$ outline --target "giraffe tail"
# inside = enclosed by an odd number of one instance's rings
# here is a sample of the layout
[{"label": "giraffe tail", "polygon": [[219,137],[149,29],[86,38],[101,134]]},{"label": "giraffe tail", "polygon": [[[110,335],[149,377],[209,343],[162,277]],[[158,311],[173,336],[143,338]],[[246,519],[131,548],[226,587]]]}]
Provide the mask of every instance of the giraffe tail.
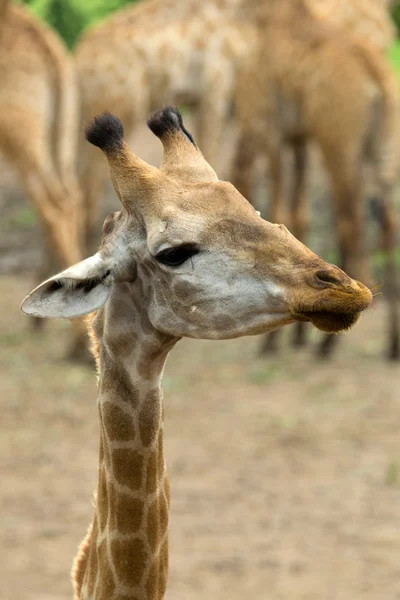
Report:
[{"label": "giraffe tail", "polygon": [[80,98],[76,72],[72,55],[54,31],[44,25],[42,35],[42,41],[51,57],[53,65],[54,91],[54,109],[52,129],[54,156],[54,161],[59,181],[63,189],[65,218],[68,222],[70,229],[74,234],[75,244],[79,253],[81,249],[81,229],[79,217],[79,212],[83,204],[83,199],[77,173],[78,161],[78,146],[80,123]]}]

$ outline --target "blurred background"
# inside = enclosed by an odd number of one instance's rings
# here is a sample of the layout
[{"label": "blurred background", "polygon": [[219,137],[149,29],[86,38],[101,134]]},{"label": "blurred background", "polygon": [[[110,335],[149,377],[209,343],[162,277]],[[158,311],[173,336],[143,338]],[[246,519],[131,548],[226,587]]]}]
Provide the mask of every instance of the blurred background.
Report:
[{"label": "blurred background", "polygon": [[[0,562],[1,598],[17,600],[62,600],[73,597],[69,573],[73,558],[92,518],[92,495],[97,483],[98,433],[95,372],[82,324],[60,321],[32,322],[18,311],[21,300],[42,279],[85,256],[99,244],[102,218],[119,207],[101,154],[92,155],[83,142],[83,126],[91,115],[107,108],[121,117],[135,152],[150,163],[159,164],[162,149],[143,123],[150,111],[169,102],[179,105],[203,152],[223,178],[236,181],[251,161],[251,200],[268,219],[274,194],[272,164],[265,149],[249,161],[238,159],[243,131],[253,132],[239,103],[259,47],[268,49],[275,8],[291,2],[271,0],[139,0],[33,0],[20,4],[0,0],[0,377],[1,433],[0,533],[4,559]],[[388,305],[398,307],[399,291],[387,278],[399,273],[400,157],[392,148],[390,175],[374,181],[374,169],[382,159],[379,148],[362,167],[352,190],[362,183],[362,235],[371,286],[376,294],[374,304],[352,331],[340,337],[333,353],[324,360],[317,354],[322,335],[307,328],[307,345],[292,347],[293,327],[287,327],[272,351],[262,354],[263,340],[250,338],[225,342],[182,340],[169,357],[164,379],[166,413],[165,452],[171,482],[170,573],[166,599],[195,600],[202,598],[269,600],[394,600],[400,598],[400,360],[387,360],[395,321],[389,320]],[[294,38],[318,56],[320,39],[334,35],[333,52],[369,52],[387,80],[400,78],[400,4],[381,0],[301,0],[313,27],[297,34],[295,14],[288,16]],[[308,129],[306,244],[330,262],[343,263],[331,174],[327,171],[318,135]],[[294,172],[289,141],[282,136],[281,168],[288,189]],[[257,70],[264,99],[264,83],[275,79],[266,66]],[[394,223],[389,244],[382,241],[388,213]],[[342,69],[331,63],[333,86],[340,88]],[[275,72],[288,56],[273,54]],[[292,43],[282,24],[282,49]],[[284,70],[288,82],[298,63],[292,56],[293,68]],[[395,119],[387,136],[398,139]],[[293,223],[290,201],[286,208],[289,228]],[[251,107],[252,90],[246,93]]]}]

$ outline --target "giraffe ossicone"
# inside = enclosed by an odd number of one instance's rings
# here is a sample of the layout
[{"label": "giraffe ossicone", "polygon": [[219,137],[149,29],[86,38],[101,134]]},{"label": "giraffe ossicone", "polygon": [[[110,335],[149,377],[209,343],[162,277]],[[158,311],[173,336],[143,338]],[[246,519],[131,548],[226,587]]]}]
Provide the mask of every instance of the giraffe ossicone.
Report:
[{"label": "giraffe ossicone", "polygon": [[23,313],[46,317],[66,317],[92,313],[90,328],[99,371],[100,463],[94,521],[78,555],[73,572],[76,600],[115,600],[119,599],[156,600],[164,597],[168,568],[168,543],[169,487],[163,452],[163,406],[161,384],[163,369],[168,353],[181,337],[224,339],[262,333],[299,320],[311,321],[320,329],[333,332],[348,328],[371,303],[371,292],[335,266],[327,264],[292,236],[285,227],[264,221],[231,184],[220,181],[184,128],[180,114],[175,108],[167,107],[149,118],[149,126],[164,145],[164,157],[160,169],[150,166],[135,155],[123,139],[123,129],[119,119],[109,114],[96,118],[86,131],[87,139],[101,148],[107,157],[112,181],[123,208],[106,219],[100,249],[96,254],[41,284],[22,303]]}]

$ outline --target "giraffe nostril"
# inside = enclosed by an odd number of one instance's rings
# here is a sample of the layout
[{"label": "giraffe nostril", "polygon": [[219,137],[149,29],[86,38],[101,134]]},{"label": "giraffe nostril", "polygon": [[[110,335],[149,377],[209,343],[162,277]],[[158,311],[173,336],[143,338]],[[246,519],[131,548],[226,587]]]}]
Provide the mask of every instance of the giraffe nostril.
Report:
[{"label": "giraffe nostril", "polygon": [[315,277],[317,280],[319,282],[329,286],[332,285],[340,285],[342,282],[340,277],[332,273],[332,271],[322,270],[315,272]]}]

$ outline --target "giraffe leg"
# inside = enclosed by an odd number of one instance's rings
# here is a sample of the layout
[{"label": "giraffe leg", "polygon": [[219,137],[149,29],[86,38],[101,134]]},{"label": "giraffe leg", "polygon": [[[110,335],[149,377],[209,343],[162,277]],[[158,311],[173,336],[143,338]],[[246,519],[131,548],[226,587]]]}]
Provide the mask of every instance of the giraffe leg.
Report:
[{"label": "giraffe leg", "polygon": [[[68,199],[59,194],[57,187],[49,188],[48,181],[39,179],[36,172],[32,173],[26,172],[24,178],[31,196],[39,210],[39,213],[55,253],[55,257],[63,269],[79,261],[81,257],[80,244],[80,231],[76,222],[77,216],[74,210],[68,210]],[[69,359],[92,364],[93,359],[89,350],[86,325],[82,319],[73,319],[71,326],[72,341],[67,355]],[[53,198],[57,200],[57,204],[53,204]]]},{"label": "giraffe leg", "polygon": [[[291,231],[296,238],[305,243],[307,225],[306,208],[306,189],[307,145],[305,139],[298,139],[292,143],[293,154],[294,158],[294,173],[291,204],[290,209],[291,224],[290,225]],[[306,343],[306,324],[299,322],[293,326],[293,332],[292,345],[296,347],[303,347]]]},{"label": "giraffe leg", "polygon": [[240,193],[254,205],[254,165],[257,152],[255,141],[255,136],[249,131],[242,130],[236,145],[233,167],[232,180],[233,185],[237,188]]},{"label": "giraffe leg", "polygon": [[[41,264],[35,278],[35,285],[38,285],[60,270],[59,265],[59,261],[55,260],[48,237],[45,235],[44,246],[44,250]],[[46,320],[38,317],[29,317],[30,327],[34,332],[41,332],[46,324]]]},{"label": "giraffe leg", "polygon": [[381,216],[380,221],[383,235],[382,244],[385,256],[384,293],[387,299],[389,311],[388,316],[388,342],[387,355],[389,360],[396,360],[400,358],[400,318],[398,300],[398,278],[395,253],[396,245],[396,217],[391,200],[391,194],[386,191],[381,203]]},{"label": "giraffe leg", "polygon": [[278,330],[265,334],[263,337],[259,352],[262,357],[269,354],[277,354],[279,350],[279,330]]},{"label": "giraffe leg", "polygon": [[[282,209],[283,201],[283,149],[281,144],[277,143],[274,147],[270,146],[268,154],[269,159],[271,199],[270,214],[269,220],[273,223],[283,222],[280,218],[283,213]],[[281,331],[277,330],[266,335],[262,343],[260,350],[260,355],[272,354],[276,353],[278,349],[278,341]]]},{"label": "giraffe leg", "polygon": [[[13,135],[8,137],[4,136],[3,140],[8,142],[6,148],[19,172],[25,188],[35,207],[42,222],[53,256],[58,262],[62,269],[80,261],[82,257],[81,253],[79,217],[78,212],[79,205],[77,199],[68,194],[64,186],[59,180],[55,171],[51,166],[51,159],[48,155],[46,142],[39,121],[30,121],[31,130],[28,136],[29,126],[22,126],[13,131]],[[72,339],[71,356],[75,357],[78,353],[77,349],[80,348],[80,356],[90,357],[87,340],[86,325],[80,320],[75,320],[72,325]],[[0,132],[4,130],[0,122]],[[27,139],[31,140],[29,144],[25,143]]]},{"label": "giraffe leg", "polygon": [[221,150],[223,139],[229,120],[234,93],[234,67],[229,60],[222,64],[210,56],[206,62],[204,77],[204,87],[208,92],[202,95],[198,106],[196,124],[198,144],[206,159],[216,170],[219,173],[227,169],[226,165],[222,163]]},{"label": "giraffe leg", "polygon": [[99,222],[100,224],[101,211],[107,183],[108,172],[105,165],[103,156],[92,147],[87,144],[84,150],[84,159],[85,165],[84,170],[81,176],[81,181],[84,198],[84,220],[83,224],[84,236],[84,247],[86,252],[92,253],[99,243],[100,233]]},{"label": "giraffe leg", "polygon": [[[336,156],[330,163],[328,155],[327,165],[332,177],[337,229],[339,243],[340,267],[353,278],[363,281],[368,284],[370,280],[368,260],[364,246],[362,188],[361,167],[359,161],[348,159],[347,164]],[[338,335],[329,334],[324,337],[317,351],[319,358],[327,358],[331,356],[339,339]],[[342,155],[343,159],[349,158]]]}]

